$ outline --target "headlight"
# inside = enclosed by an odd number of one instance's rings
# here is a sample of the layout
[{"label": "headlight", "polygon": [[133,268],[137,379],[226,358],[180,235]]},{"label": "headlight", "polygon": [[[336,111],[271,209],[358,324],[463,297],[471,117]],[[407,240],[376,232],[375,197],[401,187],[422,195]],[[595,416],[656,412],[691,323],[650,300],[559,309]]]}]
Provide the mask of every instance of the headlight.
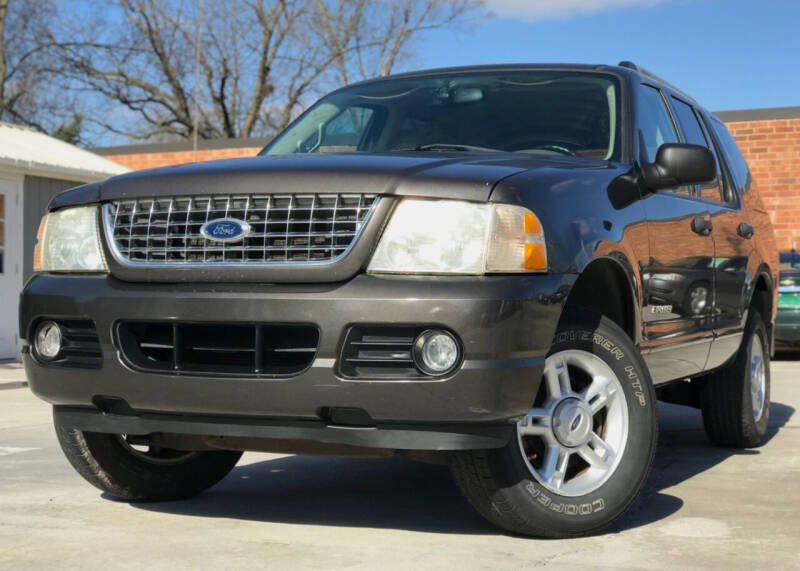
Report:
[{"label": "headlight", "polygon": [[452,200],[437,201],[413,199],[404,199],[397,205],[381,238],[368,268],[369,273],[479,274],[494,273],[541,272],[547,270],[547,259],[543,233],[539,221],[533,213],[523,207],[502,204],[474,203]]},{"label": "headlight", "polygon": [[682,275],[677,273],[655,273],[650,276],[652,280],[653,279],[665,281],[681,281],[686,277]]},{"label": "headlight", "polygon": [[96,206],[88,206],[63,209],[46,215],[41,222],[34,252],[34,271],[57,272],[104,272],[108,270],[101,246],[98,223],[98,210]]}]

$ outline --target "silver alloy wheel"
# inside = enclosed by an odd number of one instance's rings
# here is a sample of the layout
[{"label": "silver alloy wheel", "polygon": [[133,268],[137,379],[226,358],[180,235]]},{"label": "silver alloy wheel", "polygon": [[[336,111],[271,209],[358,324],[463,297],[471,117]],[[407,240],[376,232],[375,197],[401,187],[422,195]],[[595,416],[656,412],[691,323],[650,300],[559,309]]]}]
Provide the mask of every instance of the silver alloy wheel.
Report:
[{"label": "silver alloy wheel", "polygon": [[152,445],[136,444],[129,441],[129,436],[121,433],[118,437],[124,448],[134,456],[146,462],[160,465],[177,464],[184,462],[197,453],[190,451],[181,451],[164,448]]},{"label": "silver alloy wheel", "polygon": [[753,334],[751,342],[750,379],[750,386],[753,417],[758,422],[763,414],[765,406],[766,377],[765,364],[763,356],[763,345],[758,334]]},{"label": "silver alloy wheel", "polygon": [[543,377],[544,389],[528,414],[517,423],[519,446],[529,470],[537,481],[551,491],[563,496],[583,496],[596,490],[608,480],[619,465],[627,442],[629,418],[627,404],[622,386],[615,373],[602,359],[591,353],[580,350],[565,350],[550,356],[546,360]]}]

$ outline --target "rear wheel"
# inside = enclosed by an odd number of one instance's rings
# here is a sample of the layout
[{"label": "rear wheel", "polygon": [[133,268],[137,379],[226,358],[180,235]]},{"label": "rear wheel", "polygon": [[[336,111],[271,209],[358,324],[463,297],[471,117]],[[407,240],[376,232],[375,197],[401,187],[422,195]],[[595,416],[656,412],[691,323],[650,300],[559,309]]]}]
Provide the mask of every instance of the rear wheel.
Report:
[{"label": "rear wheel", "polygon": [[130,501],[163,501],[189,498],[198,494],[217,483],[233,469],[242,453],[233,451],[214,451],[188,452],[137,444],[136,440],[124,435],[85,432],[60,424],[57,420],[55,426],[59,442],[68,460],[82,477],[99,489],[117,498]]},{"label": "rear wheel", "polygon": [[451,455],[451,468],[459,487],[473,505],[486,519],[505,529],[522,534],[546,537],[567,537],[593,533],[607,526],[623,513],[637,497],[648,474],[655,449],[657,425],[654,394],[647,370],[632,342],[613,322],[603,318],[562,325],[556,336],[556,341],[546,361],[541,387],[530,411],[517,425],[517,436],[503,449],[456,452]]},{"label": "rear wheel", "polygon": [[702,411],[705,428],[709,437],[715,444],[732,447],[754,447],[762,444],[766,436],[770,411],[770,360],[766,330],[762,316],[752,307],[749,313],[742,344],[734,360],[728,365],[709,376],[702,391]]}]

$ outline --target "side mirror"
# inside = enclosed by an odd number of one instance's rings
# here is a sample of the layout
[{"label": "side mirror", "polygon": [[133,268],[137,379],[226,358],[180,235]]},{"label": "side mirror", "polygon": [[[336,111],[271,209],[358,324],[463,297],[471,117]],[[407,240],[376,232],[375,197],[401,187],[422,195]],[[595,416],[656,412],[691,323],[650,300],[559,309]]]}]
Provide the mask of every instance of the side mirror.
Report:
[{"label": "side mirror", "polygon": [[649,189],[654,191],[677,188],[684,185],[699,184],[713,181],[717,175],[716,161],[712,152],[705,147],[697,145],[677,143],[665,143],[658,148],[655,162],[642,165],[642,170],[645,184]]}]

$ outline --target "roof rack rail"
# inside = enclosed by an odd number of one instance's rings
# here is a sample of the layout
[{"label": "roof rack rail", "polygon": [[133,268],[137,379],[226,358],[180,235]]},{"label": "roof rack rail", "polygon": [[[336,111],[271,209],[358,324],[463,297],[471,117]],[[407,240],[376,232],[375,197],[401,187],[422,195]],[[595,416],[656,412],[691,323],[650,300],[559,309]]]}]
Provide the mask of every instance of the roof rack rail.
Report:
[{"label": "roof rack rail", "polygon": [[688,98],[694,100],[689,94],[655,74],[633,62],[626,60],[619,62],[618,66],[627,68],[635,71],[644,76],[657,81]]}]

